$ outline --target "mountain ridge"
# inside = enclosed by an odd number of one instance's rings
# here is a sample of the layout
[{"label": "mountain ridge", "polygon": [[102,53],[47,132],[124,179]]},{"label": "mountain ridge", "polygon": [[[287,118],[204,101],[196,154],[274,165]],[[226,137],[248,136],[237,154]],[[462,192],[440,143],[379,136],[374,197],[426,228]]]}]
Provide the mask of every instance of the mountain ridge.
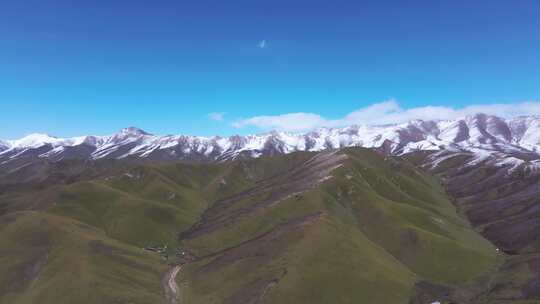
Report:
[{"label": "mountain ridge", "polygon": [[221,137],[219,136],[208,137],[184,135],[154,135],[135,127],[124,128],[117,133],[107,136],[98,136],[90,135],[68,138],[61,138],[43,134],[32,134],[16,140],[0,140],[0,163],[6,163],[27,155],[54,160],[69,158],[98,159],[105,158],[119,159],[132,157],[156,160],[190,160],[213,161],[232,159],[241,156],[257,157],[267,155],[290,153],[296,151],[318,151],[357,146],[369,148],[384,148],[387,154],[400,155],[415,151],[461,150],[483,154],[498,153],[528,155],[528,158],[536,158],[540,149],[540,116],[522,116],[509,119],[483,114],[477,114],[454,120],[412,120],[406,123],[390,125],[354,125],[341,128],[322,128],[304,133],[272,132],[255,135]]}]

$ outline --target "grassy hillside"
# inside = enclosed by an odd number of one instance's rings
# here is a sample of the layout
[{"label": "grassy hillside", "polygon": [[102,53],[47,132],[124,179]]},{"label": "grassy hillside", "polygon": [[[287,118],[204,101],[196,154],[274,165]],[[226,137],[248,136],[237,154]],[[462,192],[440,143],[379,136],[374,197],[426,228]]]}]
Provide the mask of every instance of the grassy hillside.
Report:
[{"label": "grassy hillside", "polygon": [[[425,303],[459,297],[482,276],[489,275],[497,263],[497,251],[460,217],[437,180],[402,160],[383,157],[370,150],[354,148],[337,152],[311,153],[304,152],[258,159],[246,159],[216,164],[191,164],[187,163],[131,165],[124,164],[92,165],[88,172],[55,166],[54,183],[49,177],[37,182],[0,187],[0,222],[1,265],[0,276],[0,303],[63,303],[165,303],[161,281],[170,264],[183,263],[178,279],[184,303]],[[167,246],[168,261],[156,253],[142,250],[146,246]]]},{"label": "grassy hillside", "polygon": [[0,241],[0,303],[20,304],[41,303],[51,304],[64,303],[160,303],[162,299],[160,284],[160,279],[165,269],[165,265],[161,264],[158,257],[144,252],[137,248],[126,245],[110,238],[103,231],[77,221],[43,212],[26,211],[1,216]]},{"label": "grassy hillside", "polygon": [[525,162],[514,168],[511,163],[494,165],[489,159],[470,163],[474,155],[466,152],[446,152],[443,160],[433,163],[430,153],[418,152],[406,156],[408,159],[425,168],[440,178],[450,194],[455,200],[455,204],[463,216],[469,219],[477,231],[494,244],[502,254],[503,262],[495,276],[491,278],[486,290],[476,299],[476,303],[540,303],[540,241],[538,237],[540,229],[540,210],[537,206],[540,202],[540,173],[527,163],[527,155],[522,156]]},{"label": "grassy hillside", "polygon": [[350,149],[334,155],[336,169],[326,172],[328,179],[318,175],[326,166],[310,172],[310,167],[317,166],[318,159],[307,165],[302,163],[243,194],[225,203],[218,201],[206,211],[201,223],[182,237],[182,246],[198,258],[196,262],[187,264],[180,278],[186,285],[184,292],[187,303],[406,303],[419,294],[418,298],[435,301],[450,297],[445,295],[473,283],[474,277],[491,272],[496,262],[496,249],[471,229],[467,222],[460,217],[437,181],[407,164],[391,159],[385,159],[372,151],[363,149]]}]

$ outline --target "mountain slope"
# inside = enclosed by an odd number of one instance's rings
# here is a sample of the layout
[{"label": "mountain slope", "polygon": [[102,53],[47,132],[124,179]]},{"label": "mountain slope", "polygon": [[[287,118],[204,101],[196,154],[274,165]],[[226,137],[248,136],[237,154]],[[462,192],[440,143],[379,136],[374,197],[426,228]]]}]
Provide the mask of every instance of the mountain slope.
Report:
[{"label": "mountain slope", "polygon": [[143,252],[138,248],[121,243],[111,238],[97,228],[63,217],[59,217],[45,212],[25,211],[7,214],[0,217],[0,245],[2,249],[0,256],[0,303],[22,304],[40,303],[159,303],[162,298],[159,281],[165,268],[156,256]]},{"label": "mountain slope", "polygon": [[460,217],[436,180],[397,158],[386,158],[371,150],[357,148],[335,152],[303,152],[210,164],[193,163],[135,164],[129,161],[98,160],[91,163],[71,160],[58,161],[47,166],[41,178],[15,184],[0,177],[3,228],[0,232],[4,250],[0,282],[22,282],[0,292],[0,303],[29,303],[38,297],[45,303],[154,303],[166,300],[161,284],[169,263],[182,265],[176,277],[184,303],[408,303],[430,303],[437,300],[469,299],[477,277],[490,275],[497,263],[498,253]]},{"label": "mountain slope", "polygon": [[455,199],[455,203],[462,214],[468,218],[478,231],[498,247],[500,251],[505,253],[508,257],[485,298],[490,303],[507,303],[513,301],[523,301],[523,303],[537,303],[540,299],[540,241],[538,237],[540,229],[540,211],[538,207],[540,202],[540,172],[535,161],[531,161],[524,157],[520,158],[497,154],[479,158],[473,153],[440,151],[435,153],[418,153],[406,156],[428,170],[440,176],[449,192]]},{"label": "mountain slope", "polygon": [[191,261],[184,265],[179,282],[187,303],[207,303],[215,300],[220,303],[405,303],[428,303],[458,297],[457,291],[469,284],[478,276],[489,272],[496,263],[496,251],[490,244],[481,238],[459,217],[437,182],[404,163],[384,158],[369,150],[352,150],[340,153],[307,154],[304,162],[283,173],[258,183],[255,187],[229,198],[215,202],[203,215],[199,223],[180,236],[183,251],[188,252]]}]

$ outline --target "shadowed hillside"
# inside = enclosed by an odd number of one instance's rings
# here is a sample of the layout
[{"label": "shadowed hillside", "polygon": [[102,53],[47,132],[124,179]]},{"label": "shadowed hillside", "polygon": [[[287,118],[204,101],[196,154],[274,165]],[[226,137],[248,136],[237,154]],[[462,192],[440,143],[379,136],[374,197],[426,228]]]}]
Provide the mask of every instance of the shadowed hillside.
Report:
[{"label": "shadowed hillside", "polygon": [[514,161],[503,164],[493,164],[494,158],[486,158],[481,161],[474,161],[474,154],[462,152],[447,153],[440,152],[436,154],[421,152],[417,152],[406,157],[439,176],[444,183],[450,195],[455,198],[455,203],[463,216],[468,218],[476,229],[496,246],[506,257],[489,288],[478,300],[488,303],[538,303],[540,299],[540,240],[537,235],[540,228],[540,210],[538,206],[540,199],[540,175],[537,169],[528,162],[530,155],[515,156]]}]

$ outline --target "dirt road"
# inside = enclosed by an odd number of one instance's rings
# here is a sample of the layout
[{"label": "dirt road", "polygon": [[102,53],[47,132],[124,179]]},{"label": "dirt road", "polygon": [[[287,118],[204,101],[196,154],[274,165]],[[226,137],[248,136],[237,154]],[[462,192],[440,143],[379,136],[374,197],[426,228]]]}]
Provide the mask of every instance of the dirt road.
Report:
[{"label": "dirt road", "polygon": [[176,265],[168,271],[162,279],[162,283],[165,293],[166,300],[166,304],[182,304],[181,299],[180,288],[176,282],[176,278],[179,273],[181,269],[181,265]]}]

